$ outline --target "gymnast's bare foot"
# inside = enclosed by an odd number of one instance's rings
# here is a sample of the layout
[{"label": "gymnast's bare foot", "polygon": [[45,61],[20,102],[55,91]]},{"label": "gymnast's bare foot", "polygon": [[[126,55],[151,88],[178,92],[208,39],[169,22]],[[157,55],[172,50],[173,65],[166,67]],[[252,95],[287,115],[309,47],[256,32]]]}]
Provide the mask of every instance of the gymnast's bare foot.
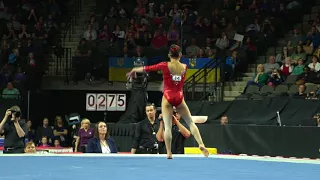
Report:
[{"label": "gymnast's bare foot", "polygon": [[209,152],[204,145],[200,145],[199,147],[205,157],[208,157],[209,156]]},{"label": "gymnast's bare foot", "polygon": [[168,153],[167,155],[167,159],[173,159],[172,154],[173,153]]}]

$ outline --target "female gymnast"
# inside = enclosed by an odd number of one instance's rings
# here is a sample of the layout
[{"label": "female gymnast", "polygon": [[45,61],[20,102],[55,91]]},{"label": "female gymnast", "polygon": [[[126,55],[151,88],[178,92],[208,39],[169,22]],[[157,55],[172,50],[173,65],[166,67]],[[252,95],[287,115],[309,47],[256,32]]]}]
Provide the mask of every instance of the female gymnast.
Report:
[{"label": "female gymnast", "polygon": [[169,54],[170,62],[162,62],[155,65],[139,67],[135,67],[127,74],[127,78],[135,78],[137,73],[156,71],[162,70],[163,75],[164,87],[161,107],[162,109],[162,115],[165,127],[164,137],[167,153],[167,158],[172,159],[171,145],[172,139],[172,126],[173,106],[175,107],[181,116],[188,125],[192,134],[196,140],[202,153],[207,157],[209,156],[209,152],[206,148],[203,142],[199,131],[192,118],[191,114],[187,105],[184,100],[183,89],[187,68],[187,65],[180,62],[180,59],[182,55],[181,48],[177,45],[171,45],[170,47]]}]

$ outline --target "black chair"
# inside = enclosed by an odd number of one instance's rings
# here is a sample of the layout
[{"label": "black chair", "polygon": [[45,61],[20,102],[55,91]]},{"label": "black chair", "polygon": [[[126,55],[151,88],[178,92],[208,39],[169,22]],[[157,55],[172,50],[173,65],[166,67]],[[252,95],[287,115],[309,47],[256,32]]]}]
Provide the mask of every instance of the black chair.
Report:
[{"label": "black chair", "polygon": [[289,90],[287,85],[280,85],[276,86],[276,87],[274,91],[274,94],[277,96],[287,96],[288,92],[288,90]]}]

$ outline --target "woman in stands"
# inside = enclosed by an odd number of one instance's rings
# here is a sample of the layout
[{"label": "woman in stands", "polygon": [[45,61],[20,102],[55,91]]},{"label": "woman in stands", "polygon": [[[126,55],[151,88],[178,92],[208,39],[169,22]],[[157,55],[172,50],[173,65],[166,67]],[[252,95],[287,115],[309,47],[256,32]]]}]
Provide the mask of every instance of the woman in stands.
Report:
[{"label": "woman in stands", "polygon": [[161,70],[163,75],[164,85],[162,103],[162,115],[165,127],[164,137],[167,153],[167,158],[172,159],[171,145],[172,139],[172,126],[173,106],[174,106],[190,128],[191,133],[192,133],[199,145],[199,147],[203,154],[207,157],[209,155],[209,151],[206,148],[203,142],[199,131],[192,118],[191,114],[187,105],[184,100],[183,89],[187,68],[187,65],[180,62],[180,59],[182,55],[180,46],[175,45],[170,46],[169,54],[170,62],[162,62],[158,64],[150,66],[139,67],[133,68],[131,72],[127,73],[127,78],[131,78],[136,76],[136,73],[148,72]]}]

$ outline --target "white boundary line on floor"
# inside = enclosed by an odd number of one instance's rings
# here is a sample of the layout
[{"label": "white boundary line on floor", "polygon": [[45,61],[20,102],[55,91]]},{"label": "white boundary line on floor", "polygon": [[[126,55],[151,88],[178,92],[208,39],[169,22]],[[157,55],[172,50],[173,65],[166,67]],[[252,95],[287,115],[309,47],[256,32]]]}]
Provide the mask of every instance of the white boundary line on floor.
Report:
[{"label": "white boundary line on floor", "polygon": [[[86,154],[1,154],[0,157],[0,161],[2,157],[32,157],[36,156],[43,157],[76,157],[74,158],[81,157],[93,157],[97,158],[101,157],[108,158],[106,157],[133,158],[137,158],[141,157],[146,158],[164,158],[167,156],[164,154],[155,154],[151,155],[145,154],[93,154],[90,153]],[[292,163],[313,164],[319,164],[320,166],[320,159],[311,159],[303,158],[305,159],[292,158],[274,157],[264,156],[260,156],[232,155],[210,155],[209,158],[212,159],[216,159],[214,158],[221,159],[242,160],[264,161],[273,162],[283,162]],[[202,158],[206,158],[201,155],[173,155],[173,158]]]}]

